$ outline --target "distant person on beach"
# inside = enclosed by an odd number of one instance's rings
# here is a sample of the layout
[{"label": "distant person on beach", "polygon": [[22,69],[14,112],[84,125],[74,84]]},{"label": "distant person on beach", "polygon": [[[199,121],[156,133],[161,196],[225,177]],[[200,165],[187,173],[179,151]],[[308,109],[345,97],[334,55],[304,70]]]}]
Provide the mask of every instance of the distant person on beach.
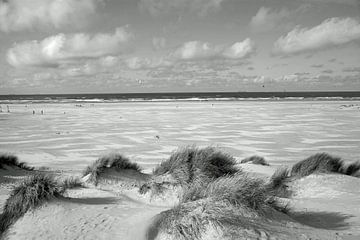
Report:
[{"label": "distant person on beach", "polygon": [[35,114],[35,110],[33,110],[33,116]]},{"label": "distant person on beach", "polygon": [[7,112],[10,113],[10,109],[8,105],[7,106]]},{"label": "distant person on beach", "polygon": [[44,113],[43,109],[42,111],[41,109],[41,115],[45,114]]},{"label": "distant person on beach", "polygon": [[2,106],[0,106],[0,112],[2,112]]}]

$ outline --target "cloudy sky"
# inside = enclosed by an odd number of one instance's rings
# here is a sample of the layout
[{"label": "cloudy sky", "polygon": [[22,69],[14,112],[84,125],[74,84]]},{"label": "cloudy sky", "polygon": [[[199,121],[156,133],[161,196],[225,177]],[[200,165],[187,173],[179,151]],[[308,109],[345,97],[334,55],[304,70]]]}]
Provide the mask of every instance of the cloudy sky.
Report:
[{"label": "cloudy sky", "polygon": [[201,91],[281,91],[360,90],[360,0],[0,0],[0,94],[73,93]]}]

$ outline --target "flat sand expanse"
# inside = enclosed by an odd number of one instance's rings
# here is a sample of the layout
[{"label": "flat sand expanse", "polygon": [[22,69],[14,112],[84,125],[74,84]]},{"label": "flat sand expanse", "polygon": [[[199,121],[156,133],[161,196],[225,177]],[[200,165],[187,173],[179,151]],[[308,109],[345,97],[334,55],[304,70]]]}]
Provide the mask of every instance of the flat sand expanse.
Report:
[{"label": "flat sand expanse", "polygon": [[[205,102],[134,102],[112,103],[20,104],[10,104],[10,113],[4,112],[0,113],[0,151],[13,153],[33,166],[43,166],[55,169],[80,171],[87,165],[103,154],[115,151],[126,155],[147,169],[151,169],[156,164],[168,157],[171,152],[178,147],[190,144],[218,146],[239,159],[257,154],[264,157],[272,164],[278,165],[283,164],[288,165],[305,158],[316,152],[327,152],[341,157],[346,160],[356,160],[360,154],[360,101],[273,101],[241,101],[215,102],[207,101]],[[2,103],[3,109],[7,107]]]}]

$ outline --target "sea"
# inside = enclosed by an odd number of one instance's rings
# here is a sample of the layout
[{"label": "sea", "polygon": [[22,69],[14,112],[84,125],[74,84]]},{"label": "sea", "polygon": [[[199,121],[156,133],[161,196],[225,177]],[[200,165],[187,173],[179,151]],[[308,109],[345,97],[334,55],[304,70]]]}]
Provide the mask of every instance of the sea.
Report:
[{"label": "sea", "polygon": [[288,92],[282,91],[284,92],[175,92],[153,93],[122,93],[70,94],[42,94],[20,95],[0,95],[0,103],[4,104],[9,103],[49,103],[53,102],[57,103],[78,102],[103,102],[144,101],[232,101],[267,100],[271,101],[298,100],[300,101],[305,100],[360,100],[360,91],[321,91],[299,92]]}]

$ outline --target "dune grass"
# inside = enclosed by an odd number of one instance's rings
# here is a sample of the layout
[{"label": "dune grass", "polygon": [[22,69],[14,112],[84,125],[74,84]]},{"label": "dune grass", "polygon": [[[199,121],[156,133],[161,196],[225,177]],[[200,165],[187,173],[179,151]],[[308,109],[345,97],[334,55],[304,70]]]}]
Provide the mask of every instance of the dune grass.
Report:
[{"label": "dune grass", "polygon": [[213,226],[216,228],[221,228],[226,225],[244,227],[251,224],[255,218],[263,216],[270,210],[275,211],[284,210],[288,206],[283,206],[274,197],[263,180],[251,177],[243,173],[237,173],[230,176],[219,177],[210,182],[199,179],[185,187],[181,199],[180,204],[171,209],[160,214],[155,220],[151,229],[150,229],[155,235],[162,231],[169,233],[177,239],[200,239],[205,232],[208,226]]},{"label": "dune grass", "polygon": [[261,212],[269,206],[270,201],[271,205],[277,203],[272,200],[273,196],[265,182],[261,179],[251,177],[243,173],[237,173],[233,175],[221,177],[210,182],[199,180],[190,184],[184,188],[183,194],[181,197],[181,202],[184,203],[201,199],[211,199],[215,201],[226,201],[233,205],[241,205],[253,210]]},{"label": "dune grass", "polygon": [[249,157],[242,160],[241,159],[241,163],[246,163],[250,162],[254,164],[260,165],[269,166],[269,164],[265,159],[265,158],[255,155],[250,157]]},{"label": "dune grass", "polygon": [[118,170],[130,170],[141,171],[141,169],[139,165],[135,163],[133,163],[127,158],[119,154],[113,154],[105,156],[104,156],[95,161],[92,165],[88,166],[83,173],[83,176],[90,174],[89,181],[94,183],[97,184],[100,175],[106,168]]},{"label": "dune grass", "polygon": [[331,172],[336,173],[341,173],[341,170],[343,166],[343,162],[340,158],[336,157],[334,157],[326,153],[318,153],[316,154],[311,156],[295,164],[291,169],[291,176],[298,177],[302,177],[307,176],[314,173],[327,173]]},{"label": "dune grass", "polygon": [[71,189],[84,187],[84,185],[82,181],[77,177],[71,177],[67,178],[63,180],[62,180],[61,184],[60,184],[63,189]]},{"label": "dune grass", "polygon": [[18,219],[24,215],[28,210],[36,208],[43,204],[43,203],[52,199],[60,197],[64,190],[64,188],[61,188],[56,181],[53,176],[49,175],[40,174],[36,174],[27,178],[21,183],[13,189],[9,197],[6,201],[3,211],[2,215],[0,217],[0,235],[4,233],[8,228],[12,224]]},{"label": "dune grass", "polygon": [[170,174],[181,184],[187,184],[192,182],[199,176],[205,176],[211,179],[218,178],[222,176],[235,174],[241,170],[236,167],[236,162],[235,158],[212,147],[200,148],[193,146],[187,146],[174,151],[170,157],[170,158],[160,164],[154,171],[154,175]]},{"label": "dune grass", "polygon": [[343,174],[351,176],[360,177],[360,161],[349,164],[345,164],[341,159],[342,158],[332,156],[326,153],[318,153],[311,156],[295,164],[291,169],[291,177],[304,177],[314,173],[336,173]]},{"label": "dune grass", "polygon": [[286,198],[290,196],[292,194],[291,193],[288,188],[288,184],[290,180],[290,170],[287,168],[278,168],[275,172],[270,178],[269,182],[267,185],[269,191],[271,191],[274,196]]},{"label": "dune grass", "polygon": [[360,161],[359,161],[346,165],[344,164],[341,171],[342,173],[350,176],[359,177],[360,179]]},{"label": "dune grass", "polygon": [[32,170],[35,168],[30,167],[25,163],[18,160],[17,156],[9,154],[1,153],[0,154],[0,169],[4,169],[5,167],[6,166],[11,167],[15,167],[20,168],[26,170]]}]

